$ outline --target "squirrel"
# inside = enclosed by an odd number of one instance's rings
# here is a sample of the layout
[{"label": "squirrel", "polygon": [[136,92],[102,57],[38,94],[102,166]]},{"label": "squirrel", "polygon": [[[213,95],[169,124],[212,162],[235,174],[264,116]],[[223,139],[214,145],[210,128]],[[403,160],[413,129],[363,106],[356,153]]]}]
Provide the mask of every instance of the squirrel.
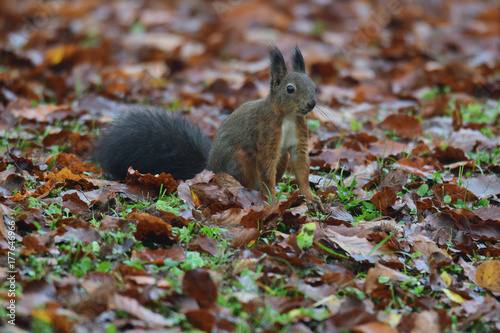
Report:
[{"label": "squirrel", "polygon": [[309,186],[308,130],[306,116],[315,108],[317,87],[305,73],[305,63],[300,49],[296,46],[291,59],[293,71],[287,69],[282,53],[276,45],[269,46],[270,68],[270,92],[266,98],[245,102],[226,118],[216,133],[212,143],[200,129],[181,116],[169,114],[159,107],[135,106],[114,120],[108,132],[101,136],[92,159],[99,161],[107,177],[113,179],[124,179],[130,165],[139,172],[157,174],[162,172],[169,173],[176,179],[189,179],[205,169],[218,173],[223,172],[231,175],[245,187],[268,191],[272,202],[276,200],[276,184],[282,177],[290,160],[301,192],[311,210],[325,212],[320,198],[314,195]]}]

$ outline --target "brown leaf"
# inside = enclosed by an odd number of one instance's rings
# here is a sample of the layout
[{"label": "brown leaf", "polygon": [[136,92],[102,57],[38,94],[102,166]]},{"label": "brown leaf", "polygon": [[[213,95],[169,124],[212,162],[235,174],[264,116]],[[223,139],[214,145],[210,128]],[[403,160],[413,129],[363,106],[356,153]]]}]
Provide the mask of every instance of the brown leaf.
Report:
[{"label": "brown leaf", "polygon": [[[221,173],[214,176],[212,172],[200,175],[200,177],[181,183],[178,188],[179,196],[182,199],[192,208],[197,208],[200,206],[206,207],[211,214],[215,214],[233,207],[249,207],[263,202],[262,197],[259,191],[247,190],[242,186],[230,175]],[[195,182],[196,179],[205,181]]]},{"label": "brown leaf", "polygon": [[89,319],[93,318],[97,316],[108,309],[110,303],[117,289],[116,284],[106,281],[106,283],[103,283],[73,306],[74,311],[79,314],[83,315]]},{"label": "brown leaf", "polygon": [[209,182],[210,184],[217,185],[223,187],[233,194],[233,196],[237,196],[237,195],[244,187],[232,176],[228,174],[224,173],[217,173]]},{"label": "brown leaf", "polygon": [[469,191],[464,187],[449,183],[444,183],[442,184],[437,184],[434,192],[436,196],[439,200],[443,201],[445,196],[448,195],[451,199],[451,204],[456,204],[458,200],[462,200],[463,202],[467,202],[476,201],[477,197],[473,193]]},{"label": "brown leaf", "polygon": [[395,167],[399,167],[406,172],[418,176],[425,178],[435,173],[436,171],[441,170],[439,163],[432,158],[426,157],[428,158],[416,157],[411,157],[409,158],[405,158],[401,159],[392,165]]},{"label": "brown leaf", "polygon": [[336,265],[326,265],[322,267],[326,270],[321,277],[322,281],[327,284],[335,284],[339,285],[350,284],[354,284],[355,276],[351,271],[344,267]]},{"label": "brown leaf", "polygon": [[[395,141],[380,141],[370,144],[367,150],[371,154],[380,158],[384,158],[393,155],[395,155],[412,150],[414,144],[408,143],[409,144],[402,143]],[[375,160],[377,159],[372,159]]]},{"label": "brown leaf", "polygon": [[401,190],[403,185],[406,185],[408,179],[408,175],[403,170],[399,169],[391,169],[383,178],[380,184],[377,188],[378,191],[382,190],[384,186],[394,187],[396,191],[400,191]]},{"label": "brown leaf", "polygon": [[438,148],[434,149],[433,157],[437,159],[440,163],[445,164],[450,164],[452,163],[468,161],[469,160],[467,156],[465,154],[463,150],[453,147],[449,146],[444,149]]},{"label": "brown leaf", "polygon": [[190,222],[189,220],[181,216],[177,216],[176,214],[169,212],[163,211],[159,211],[159,213],[162,219],[163,219],[168,223],[175,227],[181,227],[188,226]]},{"label": "brown leaf", "polygon": [[63,182],[68,179],[78,181],[82,179],[82,175],[75,174],[69,169],[65,167],[62,169],[55,174],[51,173],[47,174],[46,178],[49,179],[54,179],[59,182]]},{"label": "brown leaf", "polygon": [[357,255],[366,256],[370,255],[376,257],[385,253],[393,252],[386,244],[385,244],[380,247],[376,250],[374,249],[377,244],[370,242],[365,238],[361,238],[353,236],[345,236],[328,228],[324,228],[324,232],[328,240],[338,245],[345,251],[351,255]]},{"label": "brown leaf", "polygon": [[500,237],[500,221],[494,221],[486,220],[488,221],[480,222],[475,224],[471,224],[472,238],[476,240],[491,241],[497,242]]},{"label": "brown leaf", "polygon": [[261,257],[257,258],[244,258],[234,264],[232,272],[233,275],[239,275],[243,270],[247,269],[251,271],[256,271],[259,263],[267,256],[264,253]]},{"label": "brown leaf", "polygon": [[194,310],[191,310],[184,313],[189,323],[199,330],[206,332],[211,332],[215,325],[216,319],[210,312],[205,309],[198,309]]},{"label": "brown leaf", "polygon": [[347,329],[355,326],[372,322],[376,322],[376,317],[374,313],[360,300],[353,296],[348,296],[342,303],[338,311],[331,319],[335,323],[336,327],[342,327]]},{"label": "brown leaf", "polygon": [[128,229],[129,224],[130,226],[130,222],[123,218],[116,217],[108,215],[107,215],[103,217],[99,226],[99,230],[102,231],[117,231],[126,232]]},{"label": "brown leaf", "polygon": [[136,299],[129,297],[115,294],[111,300],[111,304],[110,307],[114,309],[123,311],[135,317],[144,321],[149,325],[153,327],[160,327],[173,326],[174,322],[166,318],[161,315],[150,310],[141,305]]},{"label": "brown leaf", "polygon": [[474,210],[473,209],[473,214],[477,216],[482,220],[484,221],[489,220],[499,221],[500,223],[500,207],[492,206],[487,206]]},{"label": "brown leaf", "polygon": [[24,177],[21,176],[14,173],[14,169],[10,169],[0,172],[0,194],[7,196],[12,195],[12,192],[15,191],[21,192],[23,188],[26,181]]},{"label": "brown leaf", "polygon": [[466,188],[469,191],[475,194],[479,199],[486,198],[500,194],[500,177],[493,175],[480,175],[474,178],[467,178],[463,180],[462,186]]},{"label": "brown leaf", "polygon": [[353,332],[356,333],[398,333],[399,331],[390,327],[379,322],[369,322],[371,323],[367,323],[360,325],[358,325],[353,328]]},{"label": "brown leaf", "polygon": [[234,197],[230,191],[225,188],[218,185],[214,185],[203,183],[196,183],[191,186],[191,191],[193,196],[196,196],[198,205],[203,205],[208,206],[216,202],[219,202],[225,205],[229,204],[230,200]]},{"label": "brown leaf", "polygon": [[118,264],[117,269],[123,277],[134,276],[148,276],[148,275],[144,270],[137,267],[130,266],[124,265],[119,265]]},{"label": "brown leaf", "polygon": [[397,195],[395,189],[392,187],[385,186],[381,191],[374,194],[371,199],[372,203],[377,207],[383,215],[389,215],[395,211],[391,207],[396,203]]},{"label": "brown leaf", "polygon": [[173,193],[177,188],[177,183],[170,174],[161,173],[158,175],[142,174],[135,170],[129,167],[126,177],[126,183],[127,185],[142,189],[146,191],[151,191],[158,194],[161,188],[167,194]]},{"label": "brown leaf", "polygon": [[389,217],[380,217],[367,221],[359,221],[357,225],[359,227],[366,228],[372,231],[377,232],[381,231],[388,235],[393,234],[397,238],[402,238],[404,235],[404,226],[397,224],[395,220]]},{"label": "brown leaf", "polygon": [[57,234],[59,230],[52,230],[42,235],[39,235],[35,233],[28,235],[23,238],[23,243],[26,248],[46,253],[50,253],[49,248],[53,247],[54,243],[54,238]]},{"label": "brown leaf", "polygon": [[465,261],[461,256],[458,261],[458,265],[463,268],[465,274],[469,279],[472,283],[477,284],[476,279],[476,277],[477,267],[473,266]]},{"label": "brown leaf", "polygon": [[206,269],[201,268],[197,268],[186,272],[183,279],[183,292],[188,295],[194,298],[198,303],[201,308],[210,309],[214,307],[218,296],[217,286],[212,279],[209,273]]},{"label": "brown leaf", "polygon": [[219,243],[214,239],[205,235],[199,235],[199,236],[191,238],[188,244],[188,249],[192,251],[196,251],[209,254],[213,256],[217,256],[223,249],[216,247]]},{"label": "brown leaf", "polygon": [[[85,196],[81,193],[76,191],[73,192],[64,194],[62,197],[63,200],[62,207],[65,208],[69,209],[69,212],[73,214],[81,214],[86,212],[89,210],[89,206],[87,202],[85,201],[87,200]],[[84,200],[81,199],[83,198]]]},{"label": "brown leaf", "polygon": [[364,153],[356,151],[355,150],[342,147],[343,148],[331,149],[325,149],[317,156],[311,158],[311,165],[323,167],[328,168],[339,168],[340,165],[347,164],[352,169],[357,163],[358,165],[360,160],[364,159],[366,156]]},{"label": "brown leaf", "polygon": [[255,206],[262,206],[265,202],[263,197],[260,192],[252,189],[242,188],[237,194],[236,202],[237,201],[244,208]]},{"label": "brown leaf", "polygon": [[350,226],[352,223],[356,222],[356,220],[350,213],[346,211],[343,205],[338,205],[340,206],[336,206],[329,209],[329,214],[328,216],[323,222],[327,224],[339,224],[337,223],[345,224]]},{"label": "brown leaf", "polygon": [[383,120],[379,125],[382,129],[390,130],[398,135],[409,138],[418,136],[422,133],[423,129],[423,125],[421,121],[414,117],[404,114],[397,113],[399,114],[392,114]]},{"label": "brown leaf", "polygon": [[243,219],[248,217],[249,220],[253,221],[259,218],[263,215],[262,211],[258,210],[253,210],[258,207],[255,207],[242,209],[238,208],[230,208],[223,211],[219,213],[213,215],[214,220],[213,224],[225,228],[230,229],[246,227],[252,227],[240,224],[243,220]]},{"label": "brown leaf", "polygon": [[65,226],[58,229],[58,233],[65,232],[61,235],[56,235],[54,238],[55,243],[66,241],[71,241],[74,239],[85,244],[89,244],[95,241],[97,242],[101,240],[101,237],[98,231],[91,227],[85,226],[87,227],[74,228],[69,226]]},{"label": "brown leaf", "polygon": [[75,153],[80,156],[88,156],[92,149],[92,143],[94,139],[91,135],[83,135],[79,133],[76,133],[66,129],[62,129],[59,133],[55,133],[49,134],[42,140],[42,144],[46,147],[49,147],[55,145],[61,146],[69,144],[71,148],[68,152]]},{"label": "brown leaf", "polygon": [[[69,110],[68,106],[64,105],[55,105],[51,104],[43,105],[32,106],[28,103],[25,105],[20,105],[21,103],[18,102],[21,107],[15,108],[12,113],[16,118],[21,118],[35,120],[38,122],[45,122],[48,115],[57,111],[64,109]],[[27,102],[29,101],[23,100]]]},{"label": "brown leaf", "polygon": [[406,237],[408,242],[412,248],[412,253],[420,252],[422,256],[426,257],[430,257],[437,252],[447,257],[450,257],[445,251],[438,247],[435,243],[424,236],[419,234],[411,234]]},{"label": "brown leaf", "polygon": [[438,314],[434,311],[422,311],[421,313],[417,313],[415,316],[414,329],[410,332],[415,333],[440,333],[441,331],[438,322]]},{"label": "brown leaf", "polygon": [[232,239],[233,239],[233,246],[236,248],[244,248],[250,244],[250,243],[255,241],[261,236],[261,232],[256,228],[243,228],[238,230],[233,233],[232,237],[228,237]]},{"label": "brown leaf", "polygon": [[153,243],[165,245],[171,245],[177,242],[179,236],[173,233],[172,226],[160,218],[151,215],[146,213],[132,213],[128,215],[129,219],[138,221],[137,228],[134,234],[135,238],[142,241],[146,243]]},{"label": "brown leaf", "polygon": [[145,248],[138,251],[133,249],[132,255],[132,259],[139,259],[148,264],[163,265],[164,261],[169,258],[175,261],[182,262],[186,259],[185,258],[184,249],[178,244],[174,244],[171,248],[165,249],[158,249],[152,250]]},{"label": "brown leaf", "polygon": [[84,163],[78,157],[73,154],[60,153],[56,155],[49,158],[46,162],[47,165],[52,165],[53,169],[50,170],[61,170],[66,168],[72,171],[73,173],[81,175],[83,177],[91,177],[83,173],[86,172],[92,173],[97,175],[100,174],[100,169],[90,162]]},{"label": "brown leaf", "polygon": [[44,308],[37,308],[33,309],[32,315],[35,320],[35,318],[50,322],[53,328],[54,332],[67,332],[74,331],[74,323],[70,315],[63,312],[59,303],[53,302],[48,302]]},{"label": "brown leaf", "polygon": [[379,263],[375,268],[370,268],[367,273],[366,277],[365,288],[365,293],[370,294],[377,288],[378,284],[379,277],[386,277],[394,281],[399,282],[407,281],[410,277],[396,270],[387,267]]}]

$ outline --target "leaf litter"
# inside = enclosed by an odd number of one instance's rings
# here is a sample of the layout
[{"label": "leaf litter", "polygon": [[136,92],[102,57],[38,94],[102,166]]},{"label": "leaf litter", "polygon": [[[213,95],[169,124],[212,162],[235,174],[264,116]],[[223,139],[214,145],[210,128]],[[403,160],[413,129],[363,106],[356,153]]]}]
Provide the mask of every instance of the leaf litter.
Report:
[{"label": "leaf litter", "polygon": [[[496,1],[366,2],[193,1],[149,2],[139,3],[114,0],[101,4],[94,1],[3,3],[0,20],[0,172],[0,266],[2,329],[12,329],[12,317],[18,330],[40,332],[182,331],[193,328],[205,331],[444,332],[500,332],[500,176],[500,118],[499,5]],[[309,213],[293,176],[287,175],[279,184],[280,201],[269,205],[259,192],[242,187],[232,176],[204,171],[189,181],[179,181],[166,174],[149,175],[130,169],[124,182],[106,180],[98,166],[89,161],[97,133],[131,102],[158,105],[184,114],[212,138],[226,116],[244,101],[266,96],[268,83],[267,45],[271,39],[288,55],[296,43],[303,51],[308,71],[318,87],[318,106],[309,118],[311,174],[310,181],[327,208],[327,215]],[[14,275],[15,288],[6,280]]]}]

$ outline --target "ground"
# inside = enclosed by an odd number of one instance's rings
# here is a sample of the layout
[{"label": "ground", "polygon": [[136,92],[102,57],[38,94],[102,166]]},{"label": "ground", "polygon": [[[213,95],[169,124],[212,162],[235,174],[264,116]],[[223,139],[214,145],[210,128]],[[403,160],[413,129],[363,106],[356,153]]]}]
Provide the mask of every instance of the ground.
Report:
[{"label": "ground", "polygon": [[[16,332],[175,332],[179,331],[298,332],[500,332],[500,39],[500,4],[496,1],[294,1],[209,0],[167,1],[9,1],[2,1],[0,17],[0,269],[1,331]],[[318,87],[318,104],[308,121],[310,131],[311,187],[324,203],[326,214],[308,212],[291,171],[278,183],[279,202],[264,202],[261,193],[241,187],[231,176],[203,172],[189,181],[179,181],[166,174],[148,176],[131,169],[126,181],[109,181],[90,159],[97,136],[130,103],[157,105],[185,115],[211,138],[226,116],[244,101],[265,97],[269,83],[267,49],[274,42],[288,59],[297,44],[303,52],[307,72]]]}]

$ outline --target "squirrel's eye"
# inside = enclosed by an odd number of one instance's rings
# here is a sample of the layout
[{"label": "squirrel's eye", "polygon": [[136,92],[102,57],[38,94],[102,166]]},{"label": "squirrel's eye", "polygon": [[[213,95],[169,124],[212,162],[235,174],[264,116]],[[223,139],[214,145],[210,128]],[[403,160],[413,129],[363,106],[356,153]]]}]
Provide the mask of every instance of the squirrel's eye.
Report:
[{"label": "squirrel's eye", "polygon": [[295,92],[295,87],[293,85],[289,84],[286,89],[287,89],[287,93],[291,94],[291,93]]}]

